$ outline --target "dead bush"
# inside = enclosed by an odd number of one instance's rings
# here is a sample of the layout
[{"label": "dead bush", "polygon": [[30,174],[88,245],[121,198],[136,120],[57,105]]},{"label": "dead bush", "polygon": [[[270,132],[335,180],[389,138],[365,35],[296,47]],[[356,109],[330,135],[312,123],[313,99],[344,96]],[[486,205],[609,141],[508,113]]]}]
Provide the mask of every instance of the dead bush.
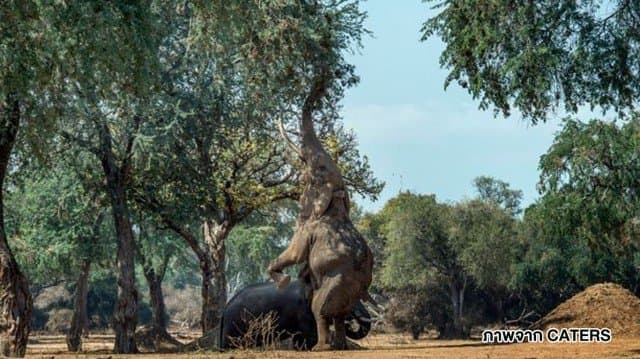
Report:
[{"label": "dead bush", "polygon": [[243,335],[236,337],[229,337],[228,339],[231,346],[243,350],[259,347],[265,350],[277,350],[286,331],[277,329],[277,313],[272,311],[255,316],[246,311],[242,314],[241,319],[246,329]]}]

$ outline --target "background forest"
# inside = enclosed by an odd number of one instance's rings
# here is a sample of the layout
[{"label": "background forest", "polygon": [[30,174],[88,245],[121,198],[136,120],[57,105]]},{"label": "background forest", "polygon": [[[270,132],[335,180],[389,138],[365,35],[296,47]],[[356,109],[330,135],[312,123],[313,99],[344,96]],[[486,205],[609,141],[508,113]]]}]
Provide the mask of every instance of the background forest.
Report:
[{"label": "background forest", "polygon": [[[14,309],[26,313],[33,330],[64,331],[71,351],[79,350],[82,332],[104,328],[115,331],[115,352],[135,352],[132,335],[141,324],[165,333],[170,325],[197,328],[205,334],[216,327],[226,301],[241,287],[266,280],[266,266],[286,247],[293,232],[301,188],[300,166],[277,131],[279,120],[292,129],[319,65],[328,68],[327,91],[314,120],[325,147],[340,165],[351,196],[376,200],[384,186],[358,148],[357,135],[343,126],[340,103],[346,90],[360,81],[344,54],[358,50],[363,37],[369,34],[362,24],[366,15],[355,1],[274,1],[202,1],[7,1],[0,4],[0,205],[0,281],[5,293],[0,300],[4,313]],[[417,336],[429,329],[446,339],[468,337],[475,326],[531,323],[591,284],[614,281],[640,296],[640,117],[635,111],[640,91],[638,84],[638,3],[622,0],[610,16],[603,17],[594,4],[518,5],[515,10],[498,3],[445,1],[439,14],[423,23],[422,37],[440,36],[446,46],[440,64],[450,72],[447,83],[457,83],[480,102],[480,107],[507,117],[517,111],[527,123],[542,122],[560,113],[567,118],[539,162],[539,200],[523,209],[521,191],[502,180],[477,173],[474,196],[451,202],[429,193],[400,192],[374,214],[353,206],[351,217],[375,253],[374,279],[370,291],[380,305],[372,308],[382,330],[398,329]],[[616,120],[577,120],[573,115],[587,106],[616,116]],[[24,321],[1,330],[19,338],[12,355],[24,355]],[[514,27],[514,35],[505,36],[499,29]]]}]

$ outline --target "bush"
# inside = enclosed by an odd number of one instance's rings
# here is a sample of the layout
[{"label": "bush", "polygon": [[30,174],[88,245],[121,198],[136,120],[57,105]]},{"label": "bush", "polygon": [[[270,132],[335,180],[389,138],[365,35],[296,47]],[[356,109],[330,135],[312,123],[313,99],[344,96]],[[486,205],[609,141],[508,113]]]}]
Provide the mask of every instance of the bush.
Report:
[{"label": "bush", "polygon": [[418,339],[420,335],[428,326],[432,325],[439,329],[441,336],[448,332],[451,319],[447,311],[447,298],[438,288],[429,288],[426,290],[418,289],[414,287],[405,287],[405,288],[394,290],[391,294],[390,301],[385,314],[385,318],[392,326],[401,331],[411,333],[414,339]]}]

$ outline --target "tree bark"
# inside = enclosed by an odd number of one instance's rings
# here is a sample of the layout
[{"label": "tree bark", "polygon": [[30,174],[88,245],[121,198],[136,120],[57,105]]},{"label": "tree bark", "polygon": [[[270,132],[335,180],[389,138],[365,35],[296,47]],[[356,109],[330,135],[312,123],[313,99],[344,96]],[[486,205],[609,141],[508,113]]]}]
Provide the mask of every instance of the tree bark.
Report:
[{"label": "tree bark", "polygon": [[7,357],[21,357],[25,355],[30,329],[30,323],[32,307],[32,300],[26,279],[19,269],[18,265],[8,243],[4,223],[4,204],[3,200],[4,186],[4,181],[9,163],[10,155],[14,145],[20,124],[20,106],[15,94],[8,94],[6,104],[0,103],[1,128],[0,137],[0,355]]},{"label": "tree bark", "polygon": [[201,262],[201,269],[206,269],[202,271],[203,277],[203,285],[202,289],[203,301],[202,325],[204,334],[218,326],[227,300],[226,285],[226,278],[224,269],[225,265],[225,241],[231,229],[231,225],[227,222],[219,224],[211,220],[203,221],[203,236],[206,249],[207,259],[204,268]]},{"label": "tree bark", "polygon": [[74,310],[69,331],[66,337],[67,347],[70,352],[77,352],[82,351],[82,335],[88,333],[88,327],[89,325],[87,309],[88,281],[90,270],[90,262],[87,260],[81,264],[81,271],[77,281],[74,302]]},{"label": "tree bark", "polygon": [[158,330],[166,331],[167,327],[167,317],[166,310],[162,288],[162,282],[164,278],[164,267],[166,266],[169,257],[165,257],[162,269],[157,273],[151,264],[145,261],[143,265],[143,271],[149,287],[150,302],[152,310],[152,327]]},{"label": "tree bark", "polygon": [[232,227],[231,223],[227,222],[220,224],[212,220],[204,222],[202,226],[204,242],[204,249],[200,244],[194,235],[183,227],[166,216],[162,216],[162,220],[166,226],[182,237],[191,248],[198,258],[202,280],[201,291],[202,301],[201,324],[203,335],[214,329],[219,325],[222,312],[226,303],[226,278],[224,270],[225,260],[225,246],[224,242]]},{"label": "tree bark", "polygon": [[466,336],[466,332],[464,326],[464,300],[466,285],[466,277],[462,280],[455,279],[450,282],[450,299],[452,304],[453,318],[453,325],[452,332],[449,334],[457,338],[462,338]]},{"label": "tree bark", "polygon": [[135,331],[137,323],[138,294],[135,282],[135,264],[134,260],[135,244],[129,214],[125,186],[129,173],[129,166],[126,160],[119,168],[116,163],[113,152],[111,135],[106,123],[102,123],[99,130],[101,143],[100,150],[101,162],[105,175],[108,195],[110,200],[118,244],[117,253],[117,301],[114,313],[113,324],[115,335],[114,352],[126,354],[138,352],[135,340]]}]

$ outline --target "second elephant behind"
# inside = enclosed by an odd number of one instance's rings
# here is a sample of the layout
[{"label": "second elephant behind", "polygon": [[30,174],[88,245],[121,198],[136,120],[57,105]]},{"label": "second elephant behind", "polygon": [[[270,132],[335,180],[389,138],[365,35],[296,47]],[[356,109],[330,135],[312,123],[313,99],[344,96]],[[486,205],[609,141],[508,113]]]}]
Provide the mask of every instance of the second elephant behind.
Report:
[{"label": "second elephant behind", "polygon": [[[280,289],[273,283],[265,283],[248,286],[237,293],[226,305],[221,322],[220,331],[220,349],[227,349],[234,348],[240,345],[246,346],[248,343],[257,346],[263,346],[263,334],[254,332],[248,334],[250,321],[267,315],[272,311],[275,330],[279,340],[291,338],[296,349],[303,350],[310,350],[317,342],[316,322],[313,315],[306,285],[299,281],[294,281],[285,287]],[[347,337],[357,340],[363,338],[368,334],[371,327],[371,317],[362,303],[358,302],[346,320],[346,331]]]}]

